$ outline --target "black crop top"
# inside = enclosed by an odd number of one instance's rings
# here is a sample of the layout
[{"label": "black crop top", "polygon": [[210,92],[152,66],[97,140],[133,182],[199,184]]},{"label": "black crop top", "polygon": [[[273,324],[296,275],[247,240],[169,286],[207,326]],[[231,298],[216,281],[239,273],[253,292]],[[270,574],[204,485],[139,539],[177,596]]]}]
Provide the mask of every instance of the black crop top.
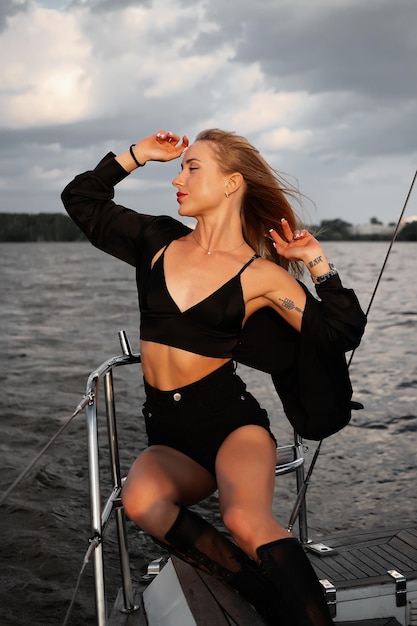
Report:
[{"label": "black crop top", "polygon": [[151,270],[147,284],[144,290],[141,311],[141,339],[171,346],[206,356],[221,358],[232,358],[240,335],[245,312],[245,307],[240,278],[242,273],[259,255],[255,255],[243,266],[239,272],[210,295],[184,311],[180,310],[167,289],[164,270],[164,262],[165,248]]}]

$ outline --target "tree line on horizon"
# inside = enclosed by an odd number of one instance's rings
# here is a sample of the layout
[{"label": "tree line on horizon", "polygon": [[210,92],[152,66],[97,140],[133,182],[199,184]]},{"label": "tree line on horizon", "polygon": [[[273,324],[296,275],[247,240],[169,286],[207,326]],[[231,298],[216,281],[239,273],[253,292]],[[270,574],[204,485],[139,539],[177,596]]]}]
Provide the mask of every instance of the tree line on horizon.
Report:
[{"label": "tree line on horizon", "polygon": [[56,213],[51,214],[49,213],[31,214],[23,213],[2,213],[0,216],[0,242],[50,242],[59,241],[66,242],[84,241],[87,239],[78,227],[66,214]]},{"label": "tree line on horizon", "polygon": [[[72,220],[66,214],[58,213],[51,214],[47,213],[33,214],[21,213],[0,213],[0,242],[67,242],[86,241],[86,237]],[[321,241],[389,241],[392,237],[392,233],[377,233],[359,234],[353,230],[352,225],[339,218],[331,220],[322,220],[319,225],[313,225],[310,229]],[[405,224],[399,231],[397,235],[397,241],[417,241],[417,221]],[[376,218],[371,218],[371,224],[381,224]]]}]

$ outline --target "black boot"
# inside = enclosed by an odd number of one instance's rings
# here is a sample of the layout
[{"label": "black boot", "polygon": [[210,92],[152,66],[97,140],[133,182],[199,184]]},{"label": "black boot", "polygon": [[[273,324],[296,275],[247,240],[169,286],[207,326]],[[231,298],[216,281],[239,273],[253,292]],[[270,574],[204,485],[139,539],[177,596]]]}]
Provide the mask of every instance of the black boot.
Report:
[{"label": "black boot", "polygon": [[172,527],[165,536],[170,551],[183,560],[227,583],[241,594],[244,599],[255,608],[262,617],[271,625],[283,624],[281,611],[274,586],[264,577],[256,563],[251,559],[235,544],[230,541],[213,526],[193,512],[185,508],[180,508],[178,516]]},{"label": "black boot", "polygon": [[293,616],[291,623],[295,626],[329,626],[333,624],[322,587],[310,562],[307,557],[301,544],[297,539],[292,537],[279,540],[261,546],[256,550],[265,573],[272,582],[282,598],[286,600],[288,614]]}]

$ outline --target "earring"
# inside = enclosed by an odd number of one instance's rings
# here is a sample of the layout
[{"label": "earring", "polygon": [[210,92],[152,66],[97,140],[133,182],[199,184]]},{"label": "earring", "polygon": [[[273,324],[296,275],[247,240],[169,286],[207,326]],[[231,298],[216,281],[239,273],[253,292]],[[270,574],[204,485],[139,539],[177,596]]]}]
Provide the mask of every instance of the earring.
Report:
[{"label": "earring", "polygon": [[227,190],[225,193],[226,198],[229,198],[229,193]]}]

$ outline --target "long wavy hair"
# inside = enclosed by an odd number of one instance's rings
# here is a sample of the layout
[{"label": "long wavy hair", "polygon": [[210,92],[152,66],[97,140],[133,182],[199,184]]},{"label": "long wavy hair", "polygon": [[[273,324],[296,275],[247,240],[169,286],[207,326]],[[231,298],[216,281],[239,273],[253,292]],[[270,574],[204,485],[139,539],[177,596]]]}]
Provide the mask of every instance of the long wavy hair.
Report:
[{"label": "long wavy hair", "polygon": [[300,204],[300,194],[295,187],[288,184],[279,173],[269,166],[256,148],[249,143],[247,139],[234,133],[217,129],[211,129],[200,132],[194,141],[206,141],[210,143],[222,173],[228,174],[239,172],[243,177],[245,183],[241,211],[241,218],[244,238],[249,245],[262,257],[272,261],[299,277],[303,274],[303,265],[296,261],[289,261],[278,254],[268,233],[271,227],[283,237],[281,219],[286,218],[292,230],[300,228],[299,220],[290,202],[295,200]]}]

